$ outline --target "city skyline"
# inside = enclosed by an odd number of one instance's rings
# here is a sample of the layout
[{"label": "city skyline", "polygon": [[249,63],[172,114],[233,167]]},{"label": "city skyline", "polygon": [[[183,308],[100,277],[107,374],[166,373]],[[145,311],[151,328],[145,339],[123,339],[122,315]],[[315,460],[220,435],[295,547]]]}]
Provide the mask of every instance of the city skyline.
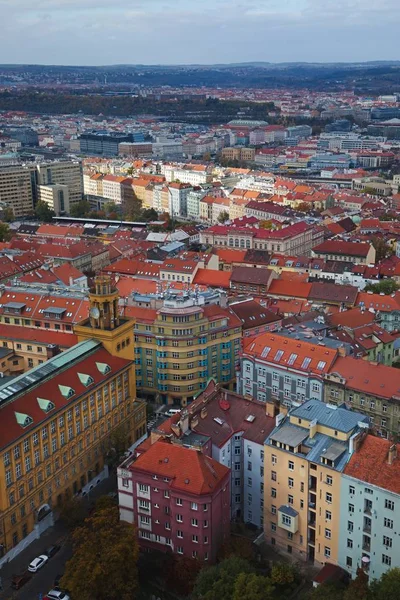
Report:
[{"label": "city skyline", "polygon": [[284,3],[263,0],[233,5],[225,0],[202,3],[200,7],[191,0],[176,0],[172,5],[158,0],[145,4],[135,0],[128,6],[118,0],[111,6],[103,0],[42,0],[34,6],[26,0],[16,0],[11,4],[5,0],[0,0],[6,25],[0,44],[3,63],[73,65],[145,64],[206,64],[259,61],[276,62],[360,62],[374,60],[395,60],[398,24],[400,19],[400,8],[394,0],[387,0],[378,6],[369,6],[357,0],[350,5],[330,0],[302,0],[298,2],[288,0]]}]

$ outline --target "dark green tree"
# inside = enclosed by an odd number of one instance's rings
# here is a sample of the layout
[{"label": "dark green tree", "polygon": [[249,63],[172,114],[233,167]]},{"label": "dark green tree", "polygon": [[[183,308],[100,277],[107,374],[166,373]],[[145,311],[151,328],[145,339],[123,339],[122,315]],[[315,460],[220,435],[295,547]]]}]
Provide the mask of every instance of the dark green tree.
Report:
[{"label": "dark green tree", "polygon": [[218,217],[218,222],[223,224],[224,223],[229,220],[229,213],[226,211],[221,211]]},{"label": "dark green tree", "polygon": [[400,568],[393,568],[382,575],[380,579],[381,580],[373,581],[370,587],[370,600],[399,600],[400,596]]},{"label": "dark green tree", "polygon": [[70,209],[70,215],[71,217],[80,218],[87,216],[90,212],[90,206],[89,202],[85,200],[82,200],[78,202],[73,204]]},{"label": "dark green tree", "polygon": [[273,600],[274,596],[273,594],[274,588],[269,578],[251,573],[252,574],[240,573],[235,580],[234,588],[232,600]]},{"label": "dark green tree", "polygon": [[5,242],[10,240],[11,238],[11,232],[8,224],[3,222],[0,222],[0,242]]},{"label": "dark green tree", "polygon": [[40,201],[36,204],[35,211],[35,215],[38,220],[44,222],[51,222],[54,216],[55,216],[55,212],[51,209],[47,203],[42,201]]},{"label": "dark green tree", "polygon": [[390,295],[399,289],[399,285],[392,279],[384,279],[375,284],[367,284],[364,291],[371,291],[377,294],[383,293],[386,295]]}]

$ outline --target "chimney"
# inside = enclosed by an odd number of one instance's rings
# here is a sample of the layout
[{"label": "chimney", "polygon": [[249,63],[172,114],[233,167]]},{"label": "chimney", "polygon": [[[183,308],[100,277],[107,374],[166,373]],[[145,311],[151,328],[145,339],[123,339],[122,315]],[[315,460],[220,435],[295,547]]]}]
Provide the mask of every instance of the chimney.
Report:
[{"label": "chimney", "polygon": [[341,357],[346,357],[346,348],[342,344],[338,349],[338,355]]},{"label": "chimney", "polygon": [[277,408],[274,402],[267,401],[266,404],[266,414],[269,418],[270,417],[274,418],[279,411],[277,411]]},{"label": "chimney", "polygon": [[207,408],[205,407],[203,407],[200,414],[201,419],[204,419],[207,415]]},{"label": "chimney", "polygon": [[185,409],[181,411],[181,415],[179,423],[182,434],[185,434],[189,429],[189,413],[187,409]]},{"label": "chimney", "polygon": [[315,419],[311,421],[309,425],[309,438],[312,439],[315,435],[317,432],[317,423],[318,423],[317,419]]},{"label": "chimney", "polygon": [[397,456],[397,448],[396,444],[392,444],[389,449],[388,454],[387,461],[390,466],[391,464],[392,466],[393,462]]},{"label": "chimney", "polygon": [[59,354],[60,354],[60,349],[58,345],[56,344],[49,344],[46,349],[47,359],[53,358],[54,357]]}]

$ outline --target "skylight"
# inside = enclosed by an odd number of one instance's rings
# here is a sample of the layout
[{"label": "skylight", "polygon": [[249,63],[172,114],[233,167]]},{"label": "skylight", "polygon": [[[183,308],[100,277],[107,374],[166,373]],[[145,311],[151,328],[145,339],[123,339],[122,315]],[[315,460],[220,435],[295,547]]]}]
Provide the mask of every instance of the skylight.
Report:
[{"label": "skylight", "polygon": [[267,346],[265,347],[264,348],[262,352],[261,355],[262,358],[266,358],[271,350],[271,348]]},{"label": "skylight", "polygon": [[18,424],[22,427],[24,428],[28,426],[33,423],[33,418],[28,415],[23,413],[15,412],[15,416]]},{"label": "skylight", "polygon": [[37,402],[38,402],[40,408],[46,413],[47,413],[54,409],[55,408],[55,404],[51,401],[46,399],[41,398],[37,398]]},{"label": "skylight", "polygon": [[296,360],[298,356],[296,353],[292,353],[289,358],[287,362],[288,365],[293,365]]},{"label": "skylight", "polygon": [[284,351],[282,350],[278,350],[275,355],[274,360],[279,362],[282,357],[284,353]]},{"label": "skylight", "polygon": [[94,383],[94,379],[90,375],[79,373],[78,372],[78,376],[83,385],[87,386],[86,387]]},{"label": "skylight", "polygon": [[96,366],[100,373],[101,373],[104,375],[105,375],[111,371],[111,367],[108,364],[104,363],[96,362]]},{"label": "skylight", "polygon": [[301,368],[304,369],[308,368],[311,362],[311,358],[309,357],[305,357],[302,363]]},{"label": "skylight", "polygon": [[323,370],[325,368],[326,364],[326,362],[324,361],[319,361],[317,365],[317,369],[319,370]]},{"label": "skylight", "polygon": [[67,399],[72,397],[75,393],[75,392],[71,387],[67,386],[60,385],[58,386],[63,397],[67,398]]}]

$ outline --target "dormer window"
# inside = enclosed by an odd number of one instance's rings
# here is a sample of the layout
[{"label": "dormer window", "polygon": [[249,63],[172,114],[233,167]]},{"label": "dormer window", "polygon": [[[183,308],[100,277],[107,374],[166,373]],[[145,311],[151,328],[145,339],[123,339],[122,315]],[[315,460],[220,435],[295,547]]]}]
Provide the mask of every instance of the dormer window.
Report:
[{"label": "dormer window", "polygon": [[86,374],[78,373],[78,376],[82,384],[86,386],[87,387],[95,382],[92,376]]},{"label": "dormer window", "polygon": [[51,401],[46,399],[41,398],[37,398],[37,401],[41,409],[46,413],[47,413],[54,409],[55,408],[55,404]]},{"label": "dormer window", "polygon": [[67,399],[71,398],[75,393],[75,392],[71,387],[67,386],[60,385],[58,386],[63,397]]},{"label": "dormer window", "polygon": [[108,365],[109,364],[96,362],[96,366],[100,373],[104,375],[105,375],[111,372],[111,367]]},{"label": "dormer window", "polygon": [[32,417],[24,413],[14,412],[18,424],[22,427],[25,428],[34,422]]}]

